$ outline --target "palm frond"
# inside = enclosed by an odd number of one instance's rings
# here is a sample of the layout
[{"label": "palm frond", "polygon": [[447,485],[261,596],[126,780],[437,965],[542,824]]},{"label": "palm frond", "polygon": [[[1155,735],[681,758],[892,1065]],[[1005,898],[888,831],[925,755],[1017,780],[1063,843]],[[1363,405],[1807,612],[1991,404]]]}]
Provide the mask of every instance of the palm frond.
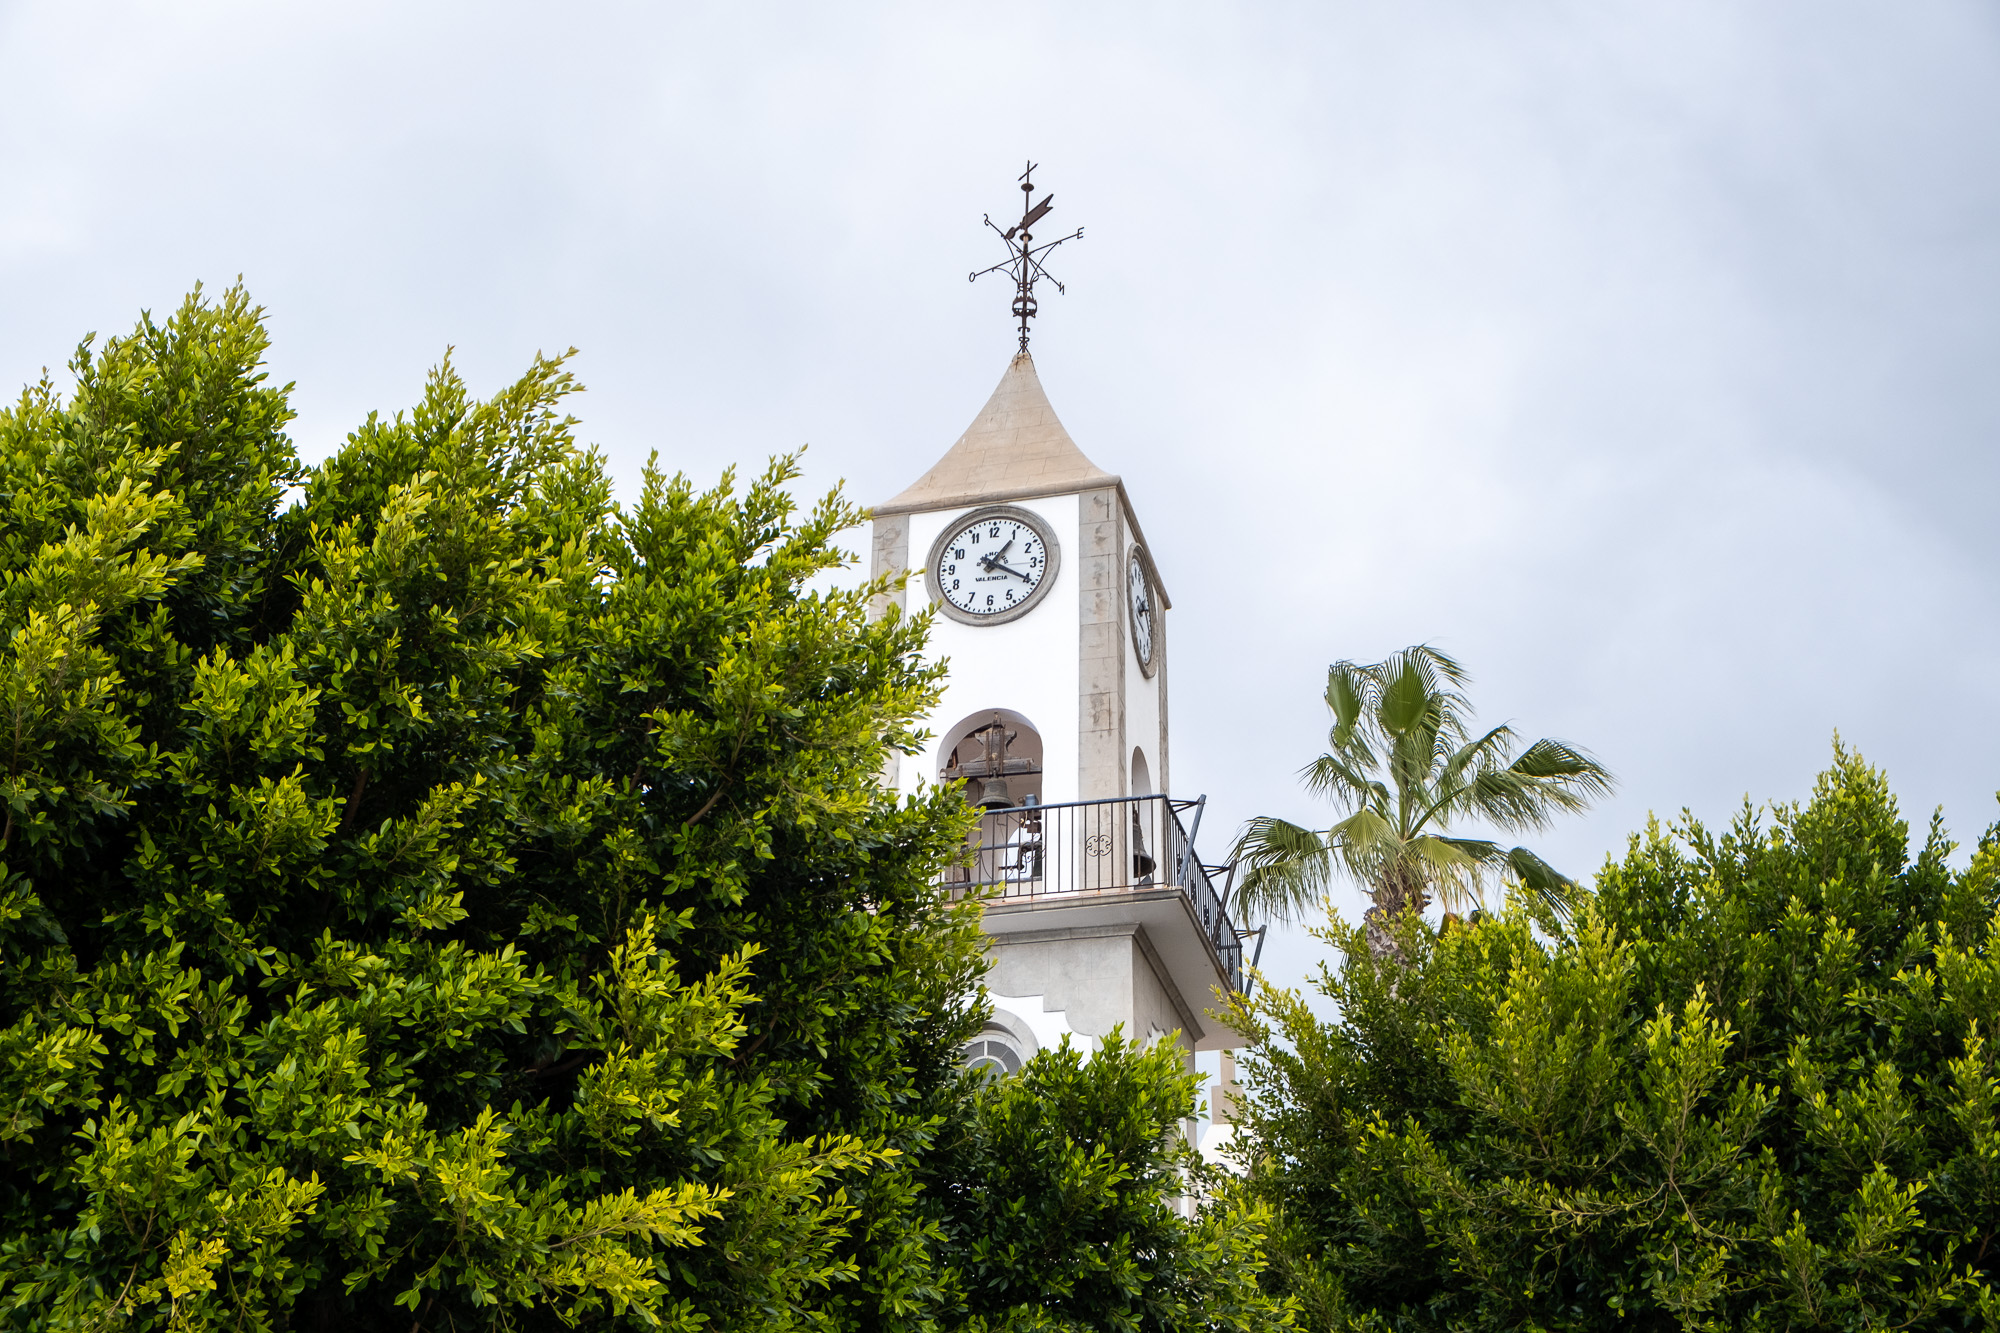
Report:
[{"label": "palm frond", "polygon": [[1455,660],[1428,645],[1417,645],[1392,655],[1377,667],[1385,692],[1394,680],[1412,680],[1427,702],[1438,730],[1462,740],[1464,736],[1463,721],[1474,712],[1468,698],[1455,687],[1467,683],[1470,678]]},{"label": "palm frond", "polygon": [[1385,813],[1370,807],[1365,807],[1332,827],[1326,834],[1329,845],[1337,850],[1352,873],[1363,882],[1370,880],[1382,862],[1395,856],[1404,842],[1399,830]]},{"label": "palm frond", "polygon": [[1469,786],[1460,804],[1461,811],[1482,818],[1510,831],[1548,827],[1556,813],[1580,807],[1574,798],[1560,789],[1503,769],[1479,773]]},{"label": "palm frond", "polygon": [[1493,728],[1476,739],[1467,741],[1444,757],[1439,767],[1440,784],[1448,780],[1462,780],[1467,772],[1477,772],[1485,768],[1506,766],[1517,734],[1507,723]]},{"label": "palm frond", "polygon": [[1376,710],[1384,730],[1392,735],[1401,736],[1418,728],[1421,723],[1438,712],[1435,693],[1415,661],[1405,660],[1383,678],[1380,700]]},{"label": "palm frond", "polygon": [[1476,863],[1481,870],[1497,870],[1502,867],[1505,855],[1497,843],[1488,840],[1427,835],[1426,841],[1436,842],[1450,848],[1461,858],[1470,863]]},{"label": "palm frond", "polygon": [[1229,905],[1237,920],[1267,919],[1287,924],[1299,919],[1322,900],[1336,865],[1330,836],[1272,817],[1257,817],[1246,823],[1230,854],[1240,874]]},{"label": "palm frond", "polygon": [[1451,907],[1477,900],[1488,878],[1498,875],[1516,883],[1552,919],[1567,919],[1575,887],[1523,847],[1505,851],[1495,841],[1447,836],[1460,817],[1481,820],[1508,830],[1545,827],[1559,813],[1580,810],[1612,790],[1613,777],[1589,754],[1560,741],[1539,739],[1515,757],[1518,734],[1505,724],[1472,738],[1470,704],[1461,690],[1470,678],[1456,659],[1422,643],[1369,665],[1342,660],[1329,667],[1325,697],[1332,719],[1328,751],[1300,772],[1306,787],[1350,812],[1330,829],[1318,833],[1277,819],[1252,820],[1240,835],[1234,852],[1242,875],[1237,892],[1238,909],[1290,921],[1316,903],[1335,873],[1344,873],[1379,898],[1433,893]]},{"label": "palm frond", "polygon": [[1424,835],[1406,843],[1406,859],[1421,867],[1425,883],[1447,910],[1457,910],[1478,904],[1489,863],[1498,849],[1470,840]]},{"label": "palm frond", "polygon": [[1470,676],[1458,661],[1442,651],[1427,644],[1418,644],[1392,654],[1373,668],[1384,679],[1413,669],[1422,679],[1427,690],[1441,696],[1447,695],[1462,707],[1470,709],[1463,696],[1453,691],[1446,691],[1445,686],[1459,687],[1470,683]]},{"label": "palm frond", "polygon": [[1511,770],[1527,776],[1563,782],[1567,787],[1586,797],[1597,797],[1611,794],[1615,785],[1615,777],[1588,752],[1558,740],[1543,738],[1530,745],[1510,766]]},{"label": "palm frond", "polygon": [[1511,727],[1503,724],[1453,750],[1441,762],[1438,775],[1427,793],[1429,802],[1411,825],[1413,831],[1422,828],[1435,818],[1445,826],[1462,813],[1480,813],[1476,804],[1476,782],[1480,775],[1504,766],[1510,755],[1515,734]]},{"label": "palm frond", "polygon": [[1450,839],[1436,835],[1425,835],[1411,842],[1414,849],[1419,849],[1434,872],[1432,883],[1439,901],[1451,912],[1478,906],[1486,894],[1486,879],[1505,870],[1507,854],[1500,851],[1500,845],[1479,839]]},{"label": "palm frond", "polygon": [[1518,846],[1505,853],[1509,876],[1521,887],[1525,895],[1559,921],[1566,924],[1573,916],[1578,888],[1574,881],[1556,871],[1531,850]]},{"label": "palm frond", "polygon": [[1416,811],[1429,803],[1427,796],[1434,756],[1433,736],[1420,730],[1394,734],[1389,749],[1387,763],[1390,778],[1397,792],[1396,804],[1399,821],[1406,835],[1419,826],[1412,817]]},{"label": "palm frond", "polygon": [[1390,799],[1386,786],[1370,777],[1347,758],[1333,754],[1324,754],[1303,770],[1300,775],[1306,788],[1315,794],[1327,797],[1346,809],[1370,804],[1386,810]]},{"label": "palm frond", "polygon": [[1335,720],[1328,741],[1335,751],[1351,751],[1364,766],[1372,766],[1375,759],[1364,734],[1357,733],[1356,728],[1367,707],[1370,681],[1355,664],[1343,660],[1330,666],[1324,699]]},{"label": "palm frond", "polygon": [[1593,758],[1558,742],[1539,740],[1505,769],[1490,769],[1476,775],[1462,805],[1463,811],[1476,814],[1510,830],[1547,828],[1557,814],[1586,810],[1594,798],[1612,790],[1612,777]]}]

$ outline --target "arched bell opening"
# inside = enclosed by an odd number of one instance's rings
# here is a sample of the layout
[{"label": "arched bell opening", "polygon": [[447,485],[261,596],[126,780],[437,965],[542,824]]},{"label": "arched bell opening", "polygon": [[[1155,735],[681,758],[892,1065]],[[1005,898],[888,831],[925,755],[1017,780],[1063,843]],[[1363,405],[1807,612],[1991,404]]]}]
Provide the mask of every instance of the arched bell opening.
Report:
[{"label": "arched bell opening", "polygon": [[1010,892],[1035,892],[1042,881],[1046,862],[1041,804],[1043,745],[1039,731],[1018,711],[988,708],[968,716],[945,733],[946,741],[940,748],[940,781],[963,781],[966,800],[983,814],[968,835],[964,860],[948,872],[951,882],[972,885],[1007,885]]},{"label": "arched bell opening", "polygon": [[[1137,885],[1153,884],[1158,865],[1166,814],[1163,801],[1134,800],[1130,806],[1130,853],[1132,882]],[[1135,798],[1154,796],[1149,766],[1142,747],[1133,747],[1130,768],[1130,795]]]},{"label": "arched bell opening", "polygon": [[988,811],[1041,805],[1044,748],[1040,732],[1020,713],[1006,709],[984,709],[968,716],[945,734],[946,741],[940,748],[940,781],[964,781],[968,803]]}]

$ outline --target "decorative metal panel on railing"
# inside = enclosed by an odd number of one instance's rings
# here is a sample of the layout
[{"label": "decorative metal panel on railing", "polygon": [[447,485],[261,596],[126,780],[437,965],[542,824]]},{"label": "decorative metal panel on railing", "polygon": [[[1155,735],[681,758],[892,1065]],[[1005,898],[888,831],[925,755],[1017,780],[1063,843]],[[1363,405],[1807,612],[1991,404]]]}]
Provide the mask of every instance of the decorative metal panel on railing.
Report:
[{"label": "decorative metal panel on railing", "polygon": [[1042,806],[1038,805],[989,810],[981,816],[963,861],[946,872],[954,886],[1006,899],[1045,895],[1176,889],[1185,897],[1232,989],[1242,989],[1243,943],[1206,868],[1197,859],[1180,815],[1198,804],[1156,795]]}]

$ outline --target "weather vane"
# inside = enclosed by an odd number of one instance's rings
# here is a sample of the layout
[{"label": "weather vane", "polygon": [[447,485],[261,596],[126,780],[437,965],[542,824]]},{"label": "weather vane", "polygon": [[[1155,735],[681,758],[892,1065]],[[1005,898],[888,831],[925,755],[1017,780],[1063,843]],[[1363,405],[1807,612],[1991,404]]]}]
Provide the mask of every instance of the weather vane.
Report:
[{"label": "weather vane", "polygon": [[1005,272],[1015,280],[1017,291],[1012,313],[1020,320],[1019,343],[1021,352],[1027,352],[1029,337],[1029,322],[1038,311],[1034,290],[1037,281],[1046,277],[1061,294],[1065,291],[1064,285],[1047,272],[1041,262],[1042,257],[1067,240],[1080,238],[1084,230],[1080,227],[1070,235],[1036,245],[1030,229],[1050,212],[1053,194],[1043,198],[1039,204],[1032,204],[1034,187],[1031,177],[1037,165],[1030,161],[1020,179],[1024,200],[1022,221],[1003,232],[988,215],[982,220],[1007,244],[1009,259],[986,269],[970,273],[967,280],[974,281],[988,273]]}]

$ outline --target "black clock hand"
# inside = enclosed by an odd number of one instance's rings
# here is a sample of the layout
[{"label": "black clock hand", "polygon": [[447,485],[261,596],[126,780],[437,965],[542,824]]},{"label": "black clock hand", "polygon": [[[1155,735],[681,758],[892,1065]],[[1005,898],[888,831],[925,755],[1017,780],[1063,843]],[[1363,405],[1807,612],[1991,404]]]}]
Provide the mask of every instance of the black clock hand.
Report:
[{"label": "black clock hand", "polygon": [[989,572],[1000,571],[1011,574],[1025,582],[1032,582],[1028,576],[1004,563],[1002,558],[1014,542],[1011,538],[999,551],[978,557],[982,567]]}]

